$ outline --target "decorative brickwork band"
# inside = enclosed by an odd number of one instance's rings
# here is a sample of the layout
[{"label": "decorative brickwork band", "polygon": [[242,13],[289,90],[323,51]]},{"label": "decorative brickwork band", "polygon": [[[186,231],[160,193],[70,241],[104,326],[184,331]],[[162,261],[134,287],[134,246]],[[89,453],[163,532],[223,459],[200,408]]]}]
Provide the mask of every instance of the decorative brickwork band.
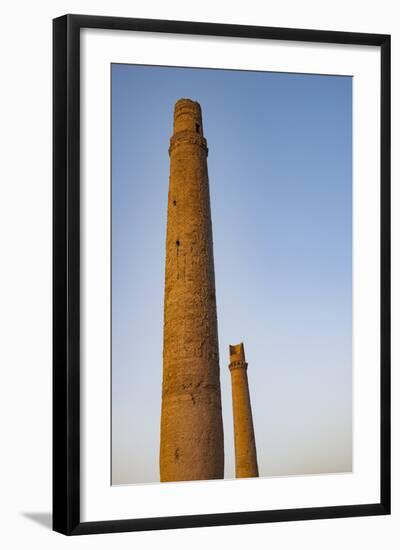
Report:
[{"label": "decorative brickwork band", "polygon": [[172,151],[178,146],[183,144],[196,145],[204,149],[207,156],[208,154],[207,142],[205,138],[200,135],[195,134],[191,131],[181,131],[171,137],[170,142],[169,154],[171,155]]},{"label": "decorative brickwork band", "polygon": [[204,137],[200,104],[188,99],[181,99],[175,105],[173,134],[170,146],[170,171],[167,222],[164,312],[163,370],[160,453],[160,480],[165,481],[218,479],[224,477],[224,456],[216,302],[211,215],[207,163],[207,143]]},{"label": "decorative brickwork band", "polygon": [[247,370],[248,365],[249,364],[243,361],[234,361],[230,363],[229,366],[230,371],[233,371],[231,370],[241,368]]},{"label": "decorative brickwork band", "polygon": [[250,398],[247,374],[247,365],[245,358],[244,346],[242,342],[241,344],[230,346],[230,361],[229,368],[231,373],[232,387],[232,395],[234,426],[235,457],[236,475],[237,478],[258,477],[258,469],[256,448],[254,430]]}]

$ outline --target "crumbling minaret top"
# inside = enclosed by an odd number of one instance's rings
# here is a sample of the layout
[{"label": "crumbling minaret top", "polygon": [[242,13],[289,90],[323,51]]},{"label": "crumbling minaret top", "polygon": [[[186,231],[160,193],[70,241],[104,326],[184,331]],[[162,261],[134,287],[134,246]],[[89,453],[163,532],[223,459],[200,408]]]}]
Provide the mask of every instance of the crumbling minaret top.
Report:
[{"label": "crumbling minaret top", "polygon": [[232,361],[234,363],[239,362],[237,361],[245,362],[245,354],[244,347],[243,343],[242,343],[235,345],[231,345],[229,346],[230,358],[230,365],[232,365]]},{"label": "crumbling minaret top", "polygon": [[176,102],[174,112],[174,134],[175,134],[181,131],[192,131],[201,135],[203,135],[202,122],[202,114],[201,107],[199,103],[183,97]]}]

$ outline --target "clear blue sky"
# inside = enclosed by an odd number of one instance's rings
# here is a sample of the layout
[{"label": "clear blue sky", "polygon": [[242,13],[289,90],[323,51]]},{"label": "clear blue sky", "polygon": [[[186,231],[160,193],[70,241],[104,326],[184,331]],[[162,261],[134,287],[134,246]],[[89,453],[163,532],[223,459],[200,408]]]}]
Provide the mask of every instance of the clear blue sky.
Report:
[{"label": "clear blue sky", "polygon": [[246,352],[260,475],[267,476],[351,471],[352,458],[352,77],[121,65],[112,66],[112,483],[158,482],[162,365],[163,300],[166,220],[169,167],[168,147],[172,129],[174,103],[183,96],[196,100],[202,105],[204,130],[209,146],[208,162],[213,228],[225,449],[225,478],[234,477],[233,428],[228,346],[243,341]]}]

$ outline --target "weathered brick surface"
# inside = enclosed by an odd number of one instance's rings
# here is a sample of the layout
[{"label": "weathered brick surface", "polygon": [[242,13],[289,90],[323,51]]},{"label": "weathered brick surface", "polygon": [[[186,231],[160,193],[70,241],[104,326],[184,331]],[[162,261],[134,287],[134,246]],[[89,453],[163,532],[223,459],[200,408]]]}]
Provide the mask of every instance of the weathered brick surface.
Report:
[{"label": "weathered brick surface", "polygon": [[211,218],[207,162],[207,143],[203,135],[201,109],[199,104],[187,99],[181,99],[175,105],[173,134],[170,144],[170,179],[169,184],[164,307],[164,341],[160,457],[160,480],[165,481],[216,479],[224,477],[224,456],[215,285]]},{"label": "weathered brick surface", "polygon": [[234,423],[235,458],[236,474],[236,478],[258,477],[258,468],[255,439],[250,398],[247,373],[247,366],[243,343],[230,347],[230,363],[229,368],[231,373],[232,385],[232,396]]}]

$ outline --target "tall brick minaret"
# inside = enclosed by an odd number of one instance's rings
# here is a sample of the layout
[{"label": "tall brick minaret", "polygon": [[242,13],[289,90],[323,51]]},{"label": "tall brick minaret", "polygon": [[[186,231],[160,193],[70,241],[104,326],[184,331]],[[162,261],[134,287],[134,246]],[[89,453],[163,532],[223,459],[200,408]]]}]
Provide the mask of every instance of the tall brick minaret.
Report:
[{"label": "tall brick minaret", "polygon": [[245,360],[244,344],[240,343],[241,344],[229,346],[230,350],[230,361],[229,368],[231,373],[232,385],[232,394],[234,425],[235,458],[236,474],[236,478],[258,477],[258,468],[255,439],[250,398],[247,374],[247,369],[248,365]]},{"label": "tall brick minaret", "polygon": [[179,99],[175,105],[173,134],[170,141],[170,179],[169,184],[164,307],[164,336],[160,460],[160,480],[165,481],[217,479],[224,477],[224,458],[216,304],[211,216],[207,164],[207,143],[203,133],[201,108],[198,103],[188,99]]}]

